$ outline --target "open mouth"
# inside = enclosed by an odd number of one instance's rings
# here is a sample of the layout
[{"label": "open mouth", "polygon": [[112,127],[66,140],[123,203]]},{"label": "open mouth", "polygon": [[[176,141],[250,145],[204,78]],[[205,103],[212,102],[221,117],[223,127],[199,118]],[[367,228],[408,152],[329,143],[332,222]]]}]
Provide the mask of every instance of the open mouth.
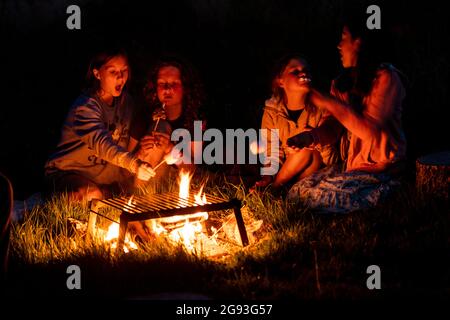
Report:
[{"label": "open mouth", "polygon": [[116,92],[121,92],[122,88],[122,86],[121,85],[117,85],[115,88]]}]

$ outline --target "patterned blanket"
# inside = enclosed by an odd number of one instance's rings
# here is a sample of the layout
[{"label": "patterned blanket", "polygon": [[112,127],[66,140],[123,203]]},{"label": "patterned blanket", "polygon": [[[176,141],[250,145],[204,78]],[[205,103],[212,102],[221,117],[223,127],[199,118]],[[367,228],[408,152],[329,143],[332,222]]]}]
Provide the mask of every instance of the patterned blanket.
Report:
[{"label": "patterned blanket", "polygon": [[392,191],[396,187],[400,185],[400,182],[392,179],[389,174],[381,173],[376,174],[358,171],[348,172],[341,172],[337,166],[331,166],[315,173],[295,183],[289,191],[288,196],[289,200],[303,203],[304,205],[321,213],[347,213],[358,210],[374,207]]}]

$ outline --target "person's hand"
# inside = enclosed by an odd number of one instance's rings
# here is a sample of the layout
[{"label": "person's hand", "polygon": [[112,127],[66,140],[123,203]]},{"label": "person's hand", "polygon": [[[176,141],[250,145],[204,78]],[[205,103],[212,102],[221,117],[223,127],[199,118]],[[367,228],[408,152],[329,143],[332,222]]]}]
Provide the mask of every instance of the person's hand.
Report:
[{"label": "person's hand", "polygon": [[140,141],[140,145],[143,150],[147,150],[151,149],[155,147],[161,148],[165,150],[167,150],[171,144],[170,136],[168,134],[159,132],[152,132],[152,134],[147,135],[143,137]]},{"label": "person's hand", "polygon": [[156,142],[155,136],[151,134],[148,134],[141,138],[141,139],[139,143],[140,144],[140,148],[144,150],[145,151],[151,149],[155,146]]},{"label": "person's hand", "polygon": [[170,137],[167,133],[157,132],[153,132],[153,134],[155,141],[155,146],[159,148],[161,148],[167,152],[171,150],[172,144],[170,138]]},{"label": "person's hand", "polygon": [[170,143],[170,138],[168,134],[156,132],[152,132],[152,134],[145,135],[140,141],[141,150],[142,149],[146,151],[155,147],[162,147],[165,149],[167,148],[169,143]]},{"label": "person's hand", "polygon": [[151,178],[155,176],[156,173],[155,172],[150,165],[146,162],[142,162],[139,166],[136,173],[138,179],[141,180],[147,181]]},{"label": "person's hand", "polygon": [[313,134],[309,131],[305,131],[289,138],[288,137],[287,143],[288,147],[294,148],[292,149],[294,150],[299,149],[311,146],[314,142],[314,138]]},{"label": "person's hand", "polygon": [[250,192],[254,192],[255,191],[259,188],[264,188],[271,184],[273,180],[273,176],[265,175],[266,176],[262,176],[261,180],[257,181],[254,185],[254,186],[250,188]]}]

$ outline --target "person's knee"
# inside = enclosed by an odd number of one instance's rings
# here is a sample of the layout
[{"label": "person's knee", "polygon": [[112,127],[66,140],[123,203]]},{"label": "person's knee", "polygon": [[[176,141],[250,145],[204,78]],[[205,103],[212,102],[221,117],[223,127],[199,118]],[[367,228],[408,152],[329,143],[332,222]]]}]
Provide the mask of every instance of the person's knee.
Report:
[{"label": "person's knee", "polygon": [[299,175],[298,180],[302,179],[308,176],[322,168],[323,164],[322,156],[321,156],[320,152],[319,152],[315,150],[309,150],[310,152],[308,155],[309,159],[308,164],[303,172]]}]

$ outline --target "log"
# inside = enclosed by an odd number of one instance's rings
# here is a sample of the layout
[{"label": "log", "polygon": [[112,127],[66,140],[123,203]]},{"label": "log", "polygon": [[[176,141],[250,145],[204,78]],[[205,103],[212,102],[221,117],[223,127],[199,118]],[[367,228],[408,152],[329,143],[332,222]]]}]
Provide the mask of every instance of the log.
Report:
[{"label": "log", "polygon": [[450,160],[450,151],[444,151],[446,152],[435,153],[421,157],[416,160],[416,189],[418,194],[422,199],[435,200],[440,199],[448,202],[449,198]]}]

